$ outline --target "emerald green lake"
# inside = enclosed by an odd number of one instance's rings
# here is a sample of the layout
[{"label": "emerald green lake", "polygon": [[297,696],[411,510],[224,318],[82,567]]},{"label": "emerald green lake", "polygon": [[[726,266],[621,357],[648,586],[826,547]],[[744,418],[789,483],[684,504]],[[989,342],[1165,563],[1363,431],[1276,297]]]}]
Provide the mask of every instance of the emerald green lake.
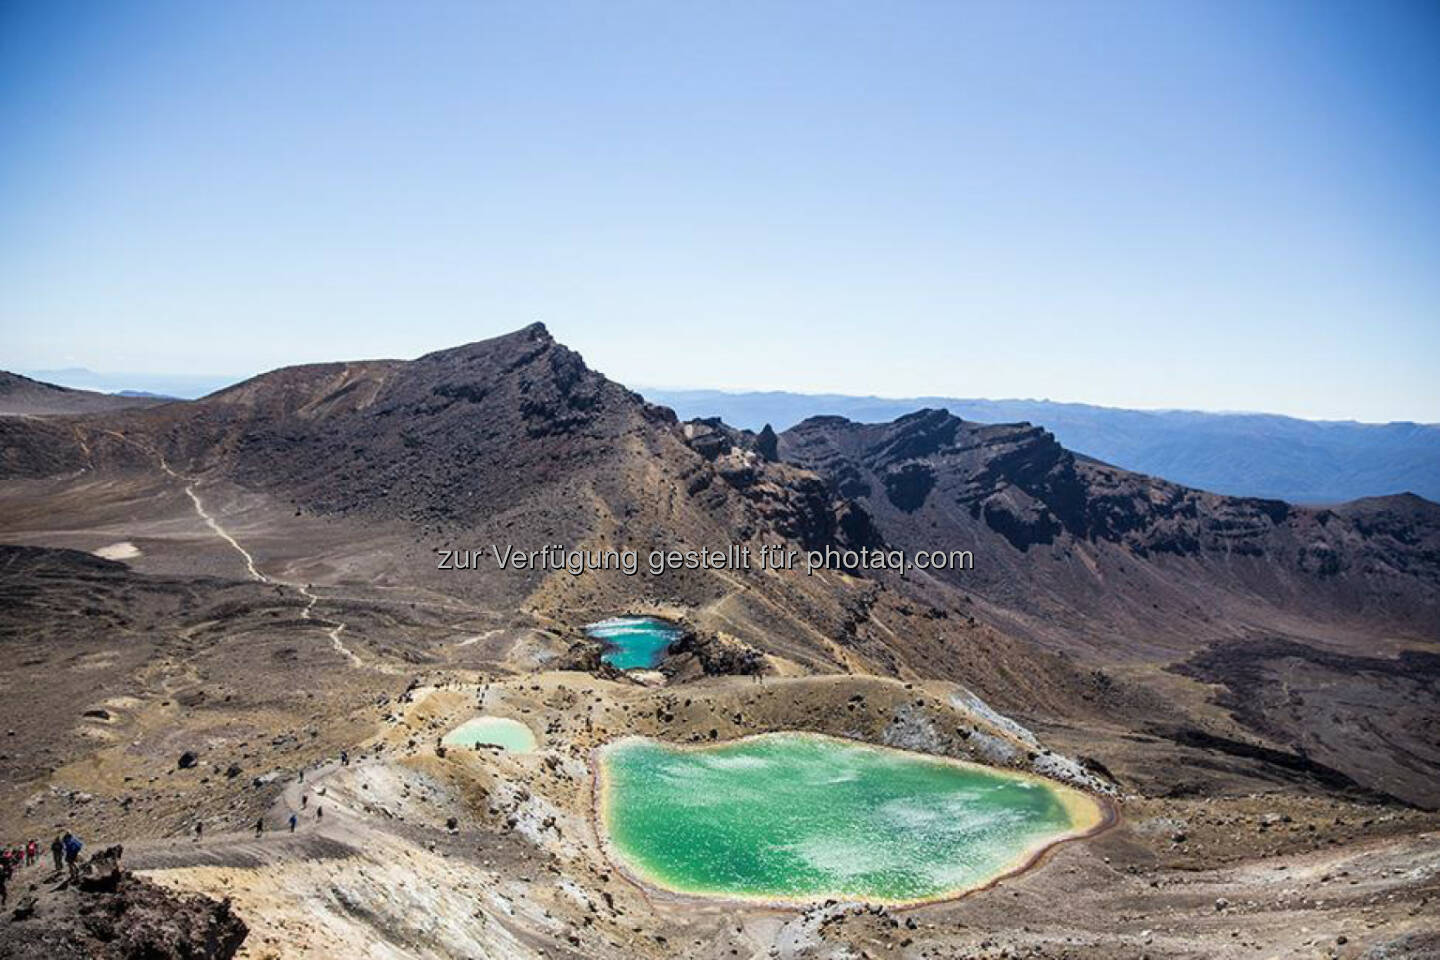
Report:
[{"label": "emerald green lake", "polygon": [[587,636],[604,641],[606,649],[601,659],[621,670],[654,668],[664,655],[670,644],[684,635],[684,630],[675,624],[660,619],[648,617],[619,617],[589,625],[586,629]]},{"label": "emerald green lake", "polygon": [[811,734],[775,733],[705,748],[683,748],[636,736],[610,743],[599,754],[600,821],[613,855],[634,875],[660,888],[690,894],[789,902],[835,898],[901,903],[951,896],[983,884],[1013,869],[1051,841],[1088,830],[1101,820],[1100,805],[1079,791],[1035,777]]},{"label": "emerald green lake", "polygon": [[516,753],[529,753],[537,747],[536,737],[527,725],[509,718],[489,716],[482,716],[469,720],[447,733],[441,740],[446,746],[473,747],[480,744],[494,746]]}]

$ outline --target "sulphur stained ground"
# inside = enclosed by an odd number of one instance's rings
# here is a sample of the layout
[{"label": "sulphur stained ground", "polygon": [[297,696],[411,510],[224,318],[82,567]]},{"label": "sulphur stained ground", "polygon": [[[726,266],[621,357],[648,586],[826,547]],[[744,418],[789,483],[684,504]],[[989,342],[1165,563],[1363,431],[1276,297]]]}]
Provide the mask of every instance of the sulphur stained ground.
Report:
[{"label": "sulphur stained ground", "polygon": [[774,733],[704,748],[674,746],[645,738],[629,737],[605,746],[599,758],[599,816],[611,853],[634,875],[657,887],[683,893],[753,900],[799,902],[838,898],[901,903],[948,897],[979,886],[1024,864],[1049,843],[1093,829],[1102,819],[1100,804],[1079,791],[1037,777],[924,755],[810,734]]}]

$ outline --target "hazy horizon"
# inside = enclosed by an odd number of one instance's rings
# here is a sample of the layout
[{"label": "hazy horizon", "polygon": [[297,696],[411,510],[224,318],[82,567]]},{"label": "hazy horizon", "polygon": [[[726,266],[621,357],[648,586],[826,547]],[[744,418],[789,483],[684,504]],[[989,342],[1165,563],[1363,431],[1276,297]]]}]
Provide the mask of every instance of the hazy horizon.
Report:
[{"label": "hazy horizon", "polygon": [[[1440,421],[1392,420],[1362,420],[1354,418],[1323,418],[1301,417],[1269,410],[1207,409],[1188,407],[1122,407],[1083,400],[1050,397],[920,394],[898,395],[791,390],[782,387],[749,389],[616,381],[644,395],[647,391],[658,393],[722,394],[734,397],[768,395],[824,399],[829,397],[895,403],[951,400],[996,403],[1029,403],[1092,407],[1148,413],[1187,413],[1218,416],[1249,416],[1286,417],[1313,423],[1346,423],[1381,426],[1396,424],[1413,424],[1426,427],[1440,427]],[[133,391],[157,394],[185,400],[195,399],[270,371],[233,375],[200,373],[180,374],[169,372],[147,373],[95,370],[83,366],[58,369],[17,369],[9,372],[67,387],[110,393]],[[177,389],[176,384],[199,384],[201,389]],[[415,359],[389,357],[369,360]]]},{"label": "hazy horizon", "polygon": [[954,5],[742,4],[719,7],[649,3],[395,7],[342,4],[202,6],[145,1],[121,6],[14,3],[0,9],[0,123],[10,133],[0,157],[0,363],[21,369],[218,370],[240,377],[294,363],[419,355],[541,321],[596,368],[622,382],[673,381],[693,388],[891,396],[1051,397],[1128,409],[1260,410],[1305,418],[1440,422],[1440,11],[1432,5]]}]

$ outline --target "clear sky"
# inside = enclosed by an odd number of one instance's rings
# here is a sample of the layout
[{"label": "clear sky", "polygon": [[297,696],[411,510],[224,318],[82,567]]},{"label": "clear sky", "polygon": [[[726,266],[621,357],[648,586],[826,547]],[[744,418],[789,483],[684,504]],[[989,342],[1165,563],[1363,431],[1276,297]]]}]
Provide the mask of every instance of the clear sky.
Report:
[{"label": "clear sky", "polygon": [[1338,1],[925,3],[471,2],[26,3],[0,2],[0,367],[248,374],[294,362],[416,354],[509,331],[539,318],[607,375],[632,384],[914,395],[1041,397],[1124,406],[1262,410],[1317,417],[1440,421],[1440,3]]}]

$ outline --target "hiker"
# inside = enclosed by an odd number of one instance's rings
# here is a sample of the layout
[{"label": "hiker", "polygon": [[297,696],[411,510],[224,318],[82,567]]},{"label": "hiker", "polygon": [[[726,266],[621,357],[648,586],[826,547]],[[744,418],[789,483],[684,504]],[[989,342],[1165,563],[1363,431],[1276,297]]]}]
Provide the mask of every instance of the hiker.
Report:
[{"label": "hiker", "polygon": [[340,754],[340,758],[342,766],[349,766],[349,760],[348,751],[342,750]]},{"label": "hiker", "polygon": [[323,818],[323,807],[317,805],[316,814],[317,820]]},{"label": "hiker", "polygon": [[27,866],[33,865],[38,861],[39,853],[39,849],[38,840],[32,838],[27,845]]},{"label": "hiker", "polygon": [[258,817],[255,826],[255,835],[257,839],[261,837],[263,830],[263,816],[259,818]]},{"label": "hiker", "polygon": [[51,852],[54,863],[54,869],[57,874],[62,869],[63,846],[63,842],[61,837],[57,835],[50,845]]},{"label": "hiker", "polygon": [[195,834],[194,841],[198,842],[201,840],[203,832],[203,821],[197,821],[195,825]]},{"label": "hiker", "polygon": [[78,857],[83,844],[79,839],[67,832],[63,838],[64,857],[71,881],[78,880],[79,874]]},{"label": "hiker", "polygon": [[301,803],[302,811],[308,804],[308,794],[304,794],[302,797],[302,805]]},{"label": "hiker", "polygon": [[289,818],[289,829],[292,834],[295,832],[298,820],[297,814],[292,813]]}]

